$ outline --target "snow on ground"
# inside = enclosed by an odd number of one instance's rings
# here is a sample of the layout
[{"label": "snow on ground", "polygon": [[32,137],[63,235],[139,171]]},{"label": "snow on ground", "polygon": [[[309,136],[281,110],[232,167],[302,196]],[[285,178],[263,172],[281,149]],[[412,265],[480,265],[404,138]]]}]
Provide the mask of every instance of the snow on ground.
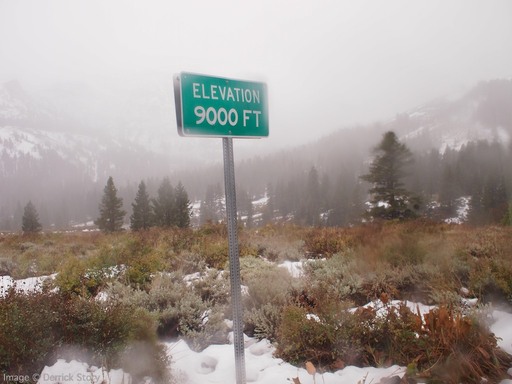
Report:
[{"label": "snow on ground", "polygon": [[[167,343],[166,346],[172,361],[171,368],[175,377],[179,378],[180,384],[206,384],[221,383],[226,384],[235,383],[235,363],[233,346],[228,344],[224,345],[213,345],[200,352],[193,352],[183,340]],[[245,344],[245,354],[246,376],[247,383],[262,384],[269,384],[293,382],[293,378],[298,378],[302,384],[313,383],[313,377],[303,368],[299,368],[285,362],[281,359],[273,357],[274,347],[266,340],[258,341],[254,339],[247,338]],[[316,374],[315,381],[327,384],[352,383],[356,384],[366,378],[367,382],[377,383],[381,378],[396,375],[402,376],[405,372],[405,368],[397,366],[379,369],[371,367],[367,368],[361,368],[351,366],[334,373]]]},{"label": "snow on ground", "polygon": [[304,265],[303,261],[286,261],[278,265],[278,267],[284,268],[289,272],[292,277],[297,278],[301,277],[303,273],[303,265]]},{"label": "snow on ground", "polygon": [[325,261],[324,257],[319,259],[309,259],[298,261],[285,261],[279,264],[278,263],[278,267],[283,268],[285,268],[293,278],[298,278],[302,277],[304,271],[304,267],[306,263],[312,263],[318,261]]},{"label": "snow on ground", "polygon": [[77,383],[100,384],[127,384],[131,383],[131,376],[120,369],[113,369],[109,371],[93,366],[90,367],[88,364],[73,360],[69,362],[59,359],[53,366],[44,368],[40,375],[36,374],[31,377],[34,379],[38,379],[37,384],[66,384]]},{"label": "snow on ground", "polygon": [[456,216],[451,218],[445,219],[445,222],[451,224],[462,224],[467,221],[467,220],[469,213],[470,208],[471,198],[470,196],[465,196],[458,198],[456,201],[458,207],[457,210],[457,214]]},{"label": "snow on ground", "polygon": [[[366,304],[361,308],[369,308],[376,309],[376,316],[380,317],[384,317],[388,312],[388,308],[392,307],[399,308],[400,304],[404,304],[411,312],[415,313],[419,312],[422,316],[430,312],[436,306],[430,306],[419,303],[407,301],[393,300],[387,303],[384,303],[380,300],[376,300]],[[354,312],[359,308],[353,308],[349,311]]]},{"label": "snow on ground", "polygon": [[8,291],[11,287],[15,286],[17,291],[27,293],[34,292],[38,292],[41,290],[43,282],[48,279],[55,279],[56,274],[48,276],[30,277],[25,279],[15,280],[9,276],[0,276],[0,297],[3,297]]},{"label": "snow on ground", "polygon": [[[331,384],[347,383],[351,384],[364,383],[372,383],[377,384],[381,379],[404,374],[406,369],[398,366],[383,368],[368,367],[364,368],[350,366],[333,373],[316,373],[315,377],[311,376],[305,368],[297,367],[273,356],[275,349],[269,341],[245,337],[245,355],[246,377],[247,383],[260,384],[293,383],[293,378],[298,378],[301,384],[312,384],[316,383]],[[195,352],[182,340],[164,343],[171,360],[170,371],[179,384],[235,384],[235,364],[233,344],[212,345],[200,352]],[[82,383],[86,377],[89,383],[96,384],[132,384],[131,379],[129,375],[120,370],[105,371],[96,367],[90,367],[84,363],[75,361],[67,362],[60,360],[54,366],[46,367],[42,372],[38,384],[67,384]],[[509,353],[512,353],[512,314],[498,310],[494,310],[491,315],[494,322],[491,326],[491,330],[500,338],[499,345]],[[418,303],[408,302],[405,304],[412,309],[419,308],[421,313],[428,312],[430,307]],[[373,302],[367,306],[380,307],[383,303]],[[503,380],[500,384],[512,384],[512,379]],[[508,372],[512,378],[512,366]],[[390,305],[397,305],[392,301]]]},{"label": "snow on ground", "polygon": [[498,310],[494,310],[492,313],[492,318],[494,322],[491,324],[490,329],[498,338],[498,346],[507,352],[507,353],[512,354],[512,313],[509,313]]}]

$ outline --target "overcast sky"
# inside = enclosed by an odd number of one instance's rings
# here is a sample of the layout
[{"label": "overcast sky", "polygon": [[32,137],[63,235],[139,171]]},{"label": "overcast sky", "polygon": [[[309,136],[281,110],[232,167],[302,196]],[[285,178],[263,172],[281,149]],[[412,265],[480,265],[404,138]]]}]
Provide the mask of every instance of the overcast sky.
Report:
[{"label": "overcast sky", "polygon": [[109,76],[121,79],[155,73],[171,79],[174,73],[185,71],[267,82],[270,101],[270,140],[291,143],[306,142],[348,125],[384,120],[430,99],[463,91],[481,80],[512,76],[512,1],[508,0],[402,0],[346,1],[264,0],[252,1],[206,0],[202,1],[56,0],[0,0],[0,81],[18,79],[23,85],[73,81]]}]

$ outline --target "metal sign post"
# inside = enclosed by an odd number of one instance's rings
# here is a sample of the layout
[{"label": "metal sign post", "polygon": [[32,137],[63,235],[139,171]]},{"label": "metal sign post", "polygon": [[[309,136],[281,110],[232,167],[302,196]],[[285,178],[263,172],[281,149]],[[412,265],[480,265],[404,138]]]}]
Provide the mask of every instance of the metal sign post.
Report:
[{"label": "metal sign post", "polygon": [[243,319],[239,254],[237,230],[237,220],[236,197],[235,181],[233,147],[232,138],[223,138],[224,178],[225,184],[226,208],[228,231],[229,256],[230,274],[230,280],[233,314],[233,325],[234,345],[236,372],[236,384],[246,384],[245,359],[244,348]]},{"label": "metal sign post", "polygon": [[233,324],[234,346],[237,384],[246,384],[243,324],[240,269],[237,229],[237,219],[236,196],[232,137],[245,138],[258,138],[268,136],[269,127],[267,88],[265,83],[222,78],[183,72],[174,78],[174,90],[178,131],[181,136],[210,137],[222,137],[223,141],[224,172],[229,251],[230,278],[233,313]]}]

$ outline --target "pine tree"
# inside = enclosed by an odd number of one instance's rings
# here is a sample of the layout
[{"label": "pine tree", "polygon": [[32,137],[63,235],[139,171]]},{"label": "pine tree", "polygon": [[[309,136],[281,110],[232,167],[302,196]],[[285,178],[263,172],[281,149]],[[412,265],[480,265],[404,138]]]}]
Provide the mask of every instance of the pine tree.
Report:
[{"label": "pine tree", "polygon": [[135,198],[134,203],[132,203],[132,209],[133,213],[130,217],[130,228],[135,231],[150,228],[153,224],[153,214],[150,203],[150,199],[146,189],[145,183],[142,180],[139,185],[137,194]]},{"label": "pine tree", "polygon": [[104,189],[104,192],[100,206],[99,204],[100,216],[95,222],[99,229],[105,232],[113,232],[120,231],[122,228],[124,217],[127,213],[122,208],[123,203],[122,198],[117,198],[117,190],[114,184],[112,176],[110,176]]},{"label": "pine tree", "polygon": [[372,202],[372,207],[368,213],[372,218],[391,219],[404,219],[414,217],[419,204],[418,198],[414,197],[411,192],[405,189],[403,179],[407,174],[406,167],[412,163],[412,154],[408,148],[403,144],[399,142],[394,132],[390,131],[385,133],[382,140],[378,146],[374,149],[375,157],[370,166],[369,173],[360,177],[362,179],[369,182],[373,185],[369,191],[373,197]]},{"label": "pine tree", "polygon": [[442,176],[440,188],[439,193],[439,197],[446,217],[452,217],[456,212],[457,204],[456,199],[460,196],[460,192],[457,185],[457,179],[455,173],[450,166],[445,166]]},{"label": "pine tree", "polygon": [[175,203],[174,201],[175,209],[175,225],[181,228],[188,228],[190,225],[191,207],[187,192],[184,187],[180,181],[176,187],[174,193]]},{"label": "pine tree", "polygon": [[174,190],[168,177],[165,177],[159,187],[158,191],[158,195],[156,199],[152,199],[153,210],[156,225],[162,227],[170,227],[176,224],[176,210],[175,201]]},{"label": "pine tree", "polygon": [[204,201],[203,199],[201,203],[200,210],[199,224],[203,225],[209,222],[217,223],[219,219],[217,212],[217,206],[216,201],[219,197],[216,193],[216,188],[212,185],[208,185],[206,191]]},{"label": "pine tree", "polygon": [[36,233],[41,231],[42,227],[39,220],[38,212],[30,200],[26,206],[25,206],[23,215],[22,220],[22,231],[25,233]]},{"label": "pine tree", "polygon": [[[272,184],[268,182],[265,193],[267,200],[266,204],[263,209],[262,214],[262,225],[265,225],[271,223],[274,218],[275,200],[275,192]],[[252,203],[251,206],[252,208]]]},{"label": "pine tree", "polygon": [[503,218],[502,223],[503,225],[508,226],[512,226],[512,202],[511,202],[508,204],[508,208]]}]

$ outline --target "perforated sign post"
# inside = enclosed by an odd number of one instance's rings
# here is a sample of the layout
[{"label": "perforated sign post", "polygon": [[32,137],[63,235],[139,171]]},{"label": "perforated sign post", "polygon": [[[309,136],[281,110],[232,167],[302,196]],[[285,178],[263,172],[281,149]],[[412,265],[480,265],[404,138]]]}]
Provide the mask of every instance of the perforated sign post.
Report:
[{"label": "perforated sign post", "polygon": [[265,83],[221,78],[182,72],[174,77],[174,90],[178,131],[181,136],[204,137],[221,137],[223,142],[224,178],[225,186],[229,252],[230,280],[233,311],[233,326],[236,375],[236,384],[246,384],[243,327],[243,318],[239,254],[237,232],[237,213],[233,147],[232,138],[257,138],[269,136],[267,88]]}]

